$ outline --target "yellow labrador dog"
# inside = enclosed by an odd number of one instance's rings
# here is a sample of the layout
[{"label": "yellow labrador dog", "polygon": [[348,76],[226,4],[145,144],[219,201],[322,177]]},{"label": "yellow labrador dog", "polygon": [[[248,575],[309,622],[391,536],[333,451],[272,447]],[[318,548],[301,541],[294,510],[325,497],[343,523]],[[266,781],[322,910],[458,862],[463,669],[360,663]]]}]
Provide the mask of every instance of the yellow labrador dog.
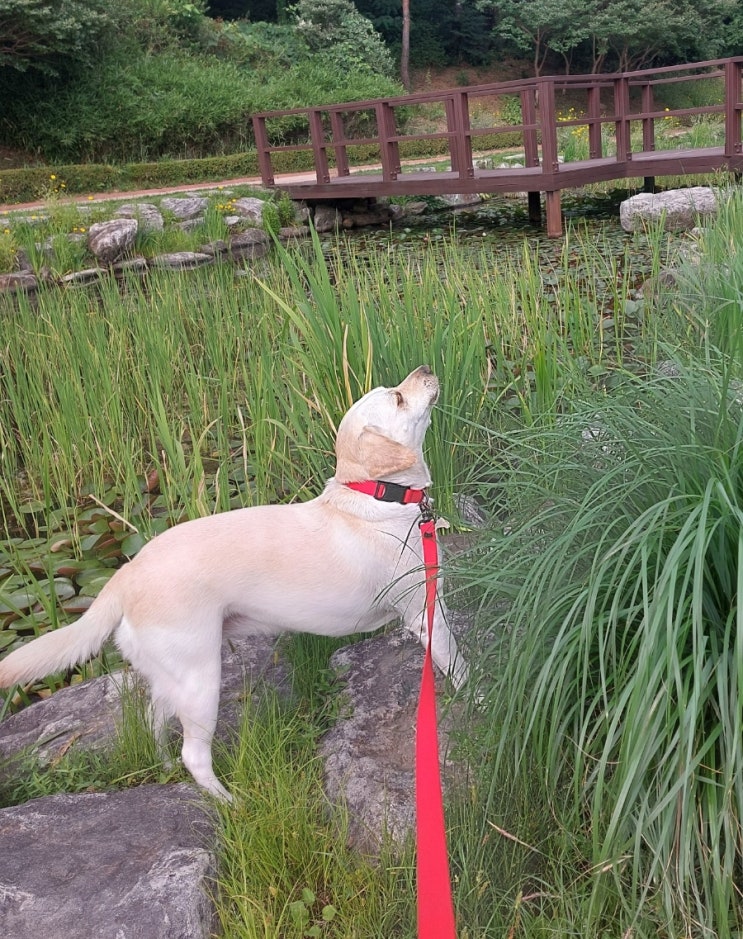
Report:
[{"label": "yellow labrador dog", "polygon": [[[431,481],[421,448],[440,387],[430,368],[422,365],[393,388],[376,387],[354,404],[343,418],[336,439],[336,471],[319,497],[304,503],[245,508],[181,523],[155,538],[111,578],[89,610],[75,623],[44,635],[10,654],[0,665],[0,687],[24,683],[86,660],[113,634],[120,651],[149,682],[155,733],[162,736],[168,718],[176,714],[183,727],[182,760],[198,784],[219,798],[230,797],[213,772],[211,750],[219,699],[222,638],[238,633],[250,635],[288,630],[335,636],[376,629],[397,618],[423,643],[427,642],[418,501]],[[458,688],[466,679],[467,667],[450,632],[443,603],[436,609],[432,657]]]}]

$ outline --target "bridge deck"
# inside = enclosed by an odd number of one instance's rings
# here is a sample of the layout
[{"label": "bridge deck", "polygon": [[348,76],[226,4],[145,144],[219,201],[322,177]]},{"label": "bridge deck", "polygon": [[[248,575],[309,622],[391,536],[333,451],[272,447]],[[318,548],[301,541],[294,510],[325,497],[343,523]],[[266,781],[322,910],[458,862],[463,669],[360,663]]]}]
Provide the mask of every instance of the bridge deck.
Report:
[{"label": "bridge deck", "polygon": [[580,187],[590,182],[600,182],[623,178],[641,178],[671,175],[690,175],[727,170],[737,173],[743,172],[743,155],[739,154],[728,159],[721,147],[696,150],[673,151],[638,154],[621,163],[609,157],[561,164],[558,173],[545,173],[541,167],[502,167],[494,169],[473,168],[472,175],[467,176],[451,171],[423,171],[404,167],[394,180],[386,179],[381,172],[358,170],[342,177],[331,169],[329,181],[305,180],[282,183],[280,174],[273,182],[294,199],[315,200],[369,198],[385,195],[436,195],[456,193],[484,193],[546,191]]}]

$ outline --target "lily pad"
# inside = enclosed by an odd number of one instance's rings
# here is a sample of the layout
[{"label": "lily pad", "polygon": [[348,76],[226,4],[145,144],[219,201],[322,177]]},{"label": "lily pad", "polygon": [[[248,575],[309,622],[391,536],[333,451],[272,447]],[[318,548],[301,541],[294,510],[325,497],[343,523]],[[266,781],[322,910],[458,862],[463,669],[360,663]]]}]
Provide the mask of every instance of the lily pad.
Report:
[{"label": "lily pad", "polygon": [[109,571],[100,571],[97,576],[92,577],[81,587],[80,596],[85,597],[96,597],[116,571],[111,570]]},{"label": "lily pad", "polygon": [[121,550],[124,555],[129,558],[133,557],[139,552],[146,542],[146,540],[142,534],[137,532],[128,535],[121,541]]},{"label": "lily pad", "polygon": [[80,587],[85,587],[93,583],[100,581],[104,583],[115,573],[114,569],[98,564],[80,572],[75,579],[77,583]]},{"label": "lily pad", "polygon": [[46,595],[53,591],[58,600],[62,601],[69,599],[75,595],[76,591],[70,579],[62,577],[54,578],[51,582],[48,580],[40,580],[36,586],[38,590]]},{"label": "lily pad", "polygon": [[67,613],[74,615],[81,615],[87,611],[95,600],[95,596],[85,596],[81,594],[70,599],[62,603],[62,609]]},{"label": "lily pad", "polygon": [[0,592],[0,614],[9,613],[21,613],[30,609],[38,600],[38,594],[28,588],[23,588],[10,593]]}]

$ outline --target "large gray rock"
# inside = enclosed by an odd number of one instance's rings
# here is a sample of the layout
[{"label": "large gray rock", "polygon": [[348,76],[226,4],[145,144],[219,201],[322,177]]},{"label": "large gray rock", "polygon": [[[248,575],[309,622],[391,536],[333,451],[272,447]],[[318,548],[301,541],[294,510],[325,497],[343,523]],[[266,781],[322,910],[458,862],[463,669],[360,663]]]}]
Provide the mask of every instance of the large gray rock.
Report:
[{"label": "large gray rock", "polygon": [[442,202],[453,208],[458,208],[472,206],[481,204],[483,200],[479,194],[473,193],[455,193],[453,194],[443,194],[439,196]]},{"label": "large gray rock", "polygon": [[261,224],[262,220],[264,201],[260,199],[251,197],[245,197],[237,200],[232,203],[235,212],[244,219],[247,219],[257,225]]},{"label": "large gray rock", "polygon": [[167,197],[162,199],[160,204],[162,209],[172,214],[176,219],[181,220],[192,219],[202,214],[206,209],[208,205],[208,199],[200,196],[191,196],[187,197]]},{"label": "large gray rock", "polygon": [[230,236],[228,244],[228,254],[233,261],[262,257],[268,252],[270,241],[268,235],[260,229],[251,229]]},{"label": "large gray rock", "polygon": [[313,224],[317,232],[324,233],[334,231],[342,225],[342,214],[335,206],[321,203],[315,206],[313,216]]},{"label": "large gray rock", "polygon": [[72,272],[59,278],[59,285],[66,286],[72,287],[77,286],[86,286],[99,281],[108,275],[105,270],[99,267],[94,268],[89,268]]},{"label": "large gray rock", "polygon": [[90,251],[102,265],[109,265],[119,260],[132,250],[138,229],[138,223],[136,219],[129,219],[124,218],[96,223],[90,226],[88,233],[88,243]]},{"label": "large gray rock", "polygon": [[[4,719],[0,724],[0,781],[6,782],[18,773],[24,759],[31,757],[43,766],[55,761],[70,749],[95,750],[110,748],[115,741],[121,721],[122,707],[122,689],[126,680],[127,694],[137,695],[146,693],[129,677],[116,673],[61,689],[50,697]],[[269,637],[235,639],[225,644],[222,651],[222,681],[218,733],[223,738],[228,737],[239,724],[246,689],[268,684],[288,696],[290,683],[286,667],[275,655],[275,640]]]},{"label": "large gray rock", "polygon": [[624,231],[631,232],[641,230],[649,223],[656,224],[662,220],[664,231],[681,231],[692,230],[702,219],[716,215],[718,208],[718,201],[715,192],[709,187],[698,186],[659,193],[639,193],[620,203],[620,222]]},{"label": "large gray rock", "polygon": [[28,271],[20,271],[20,272],[0,274],[0,292],[14,293],[17,292],[32,292],[36,290],[38,286],[38,282],[36,276],[32,273]]},{"label": "large gray rock", "polygon": [[72,747],[88,750],[95,750],[109,746],[115,738],[121,714],[121,691],[124,675],[118,674],[104,676],[62,689],[50,697],[4,719],[0,725],[0,780],[6,781],[18,771],[18,761],[31,754],[42,765],[52,762]]},{"label": "large gray rock", "polygon": [[164,228],[164,222],[163,217],[157,206],[151,203],[133,203],[121,205],[117,208],[114,215],[121,218],[133,218],[138,221],[140,230],[144,232],[161,232]]},{"label": "large gray rock", "polygon": [[376,203],[363,208],[356,209],[352,212],[344,213],[342,223],[344,228],[353,228],[375,226],[383,225],[388,223],[392,217],[392,213],[388,205],[384,203]]},{"label": "large gray rock", "polygon": [[[343,802],[348,809],[350,842],[363,853],[377,854],[385,834],[400,843],[412,832],[415,822],[415,726],[424,653],[419,642],[400,628],[391,632],[341,649],[332,656],[331,665],[346,684],[340,718],[321,741],[320,749],[324,762],[326,791],[331,802]],[[462,714],[461,701],[447,702],[438,694],[439,743],[444,785],[456,777],[457,768],[450,754],[449,732]],[[460,614],[450,614],[453,627],[458,633],[469,622]],[[437,690],[442,693],[446,680],[437,673]]]},{"label": "large gray rock", "polygon": [[151,261],[151,267],[156,268],[176,270],[189,270],[209,264],[213,262],[213,255],[200,252],[185,251],[168,253],[155,256]]},{"label": "large gray rock", "polygon": [[216,917],[209,895],[215,877],[214,826],[195,787],[183,784],[174,786],[149,785],[117,792],[50,796],[0,811],[0,934],[9,939],[165,939],[207,939],[215,933]]}]

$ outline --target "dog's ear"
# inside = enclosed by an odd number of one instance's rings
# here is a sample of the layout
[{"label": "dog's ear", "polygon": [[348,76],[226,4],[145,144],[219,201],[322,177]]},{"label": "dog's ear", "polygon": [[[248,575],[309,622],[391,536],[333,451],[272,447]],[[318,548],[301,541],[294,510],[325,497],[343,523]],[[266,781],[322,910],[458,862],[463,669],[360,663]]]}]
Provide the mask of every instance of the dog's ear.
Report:
[{"label": "dog's ear", "polygon": [[380,428],[368,425],[363,430],[359,438],[358,462],[364,467],[368,478],[380,478],[404,471],[415,465],[418,461],[418,455],[409,448],[386,436]]}]

